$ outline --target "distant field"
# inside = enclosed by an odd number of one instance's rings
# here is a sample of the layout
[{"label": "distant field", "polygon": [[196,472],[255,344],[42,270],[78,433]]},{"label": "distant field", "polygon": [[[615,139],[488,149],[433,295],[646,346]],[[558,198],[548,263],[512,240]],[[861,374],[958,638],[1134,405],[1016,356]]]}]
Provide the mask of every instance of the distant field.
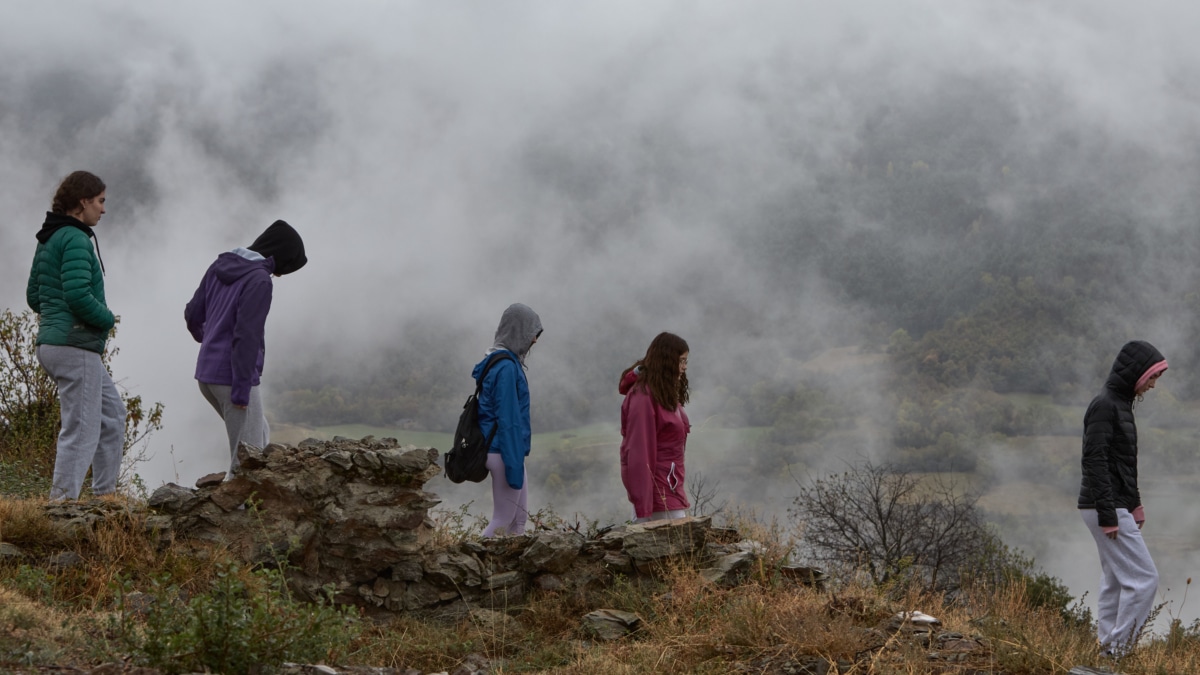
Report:
[{"label": "distant field", "polygon": [[[1068,501],[1077,487],[1078,439],[1062,436],[1037,436],[994,439],[979,450],[998,474],[999,482],[987,487],[978,504],[992,514],[1026,518]],[[548,472],[560,475],[565,464],[584,463],[583,473],[557,476],[567,482],[558,493],[561,501],[591,488],[619,491],[619,426],[615,423],[603,423],[565,430],[533,434],[530,467],[531,475],[537,482]],[[804,467],[792,467],[790,472],[760,477],[752,484],[744,484],[739,466],[747,464],[759,438],[770,430],[762,427],[727,429],[694,427],[688,443],[688,473],[701,472],[716,480],[724,479],[723,489],[732,501],[753,503],[768,492],[784,496],[773,501],[785,508],[797,482],[810,478]],[[311,428],[276,424],[272,429],[273,439],[293,444],[310,437],[326,440],[339,436],[357,439],[369,435],[396,438],[401,444],[435,448],[444,453],[451,443],[451,434],[351,424]],[[1156,498],[1173,501],[1200,492],[1200,477],[1164,475],[1156,469],[1143,470],[1143,491]],[[961,489],[980,489],[984,484],[979,474],[943,473],[930,475],[950,480]],[[439,487],[443,493],[452,494],[466,488],[446,484]]]},{"label": "distant field", "polygon": [[[357,439],[370,435],[380,438],[391,437],[406,445],[411,444],[423,447],[432,447],[444,452],[452,443],[452,435],[448,433],[423,431],[355,424],[348,424],[310,428],[294,428],[283,435],[273,433],[273,437],[277,437],[284,442],[295,442],[309,436],[325,440],[338,436]],[[532,439],[533,451],[558,449],[569,450],[592,444],[619,441],[619,433],[601,424],[569,430],[535,434]]]},{"label": "distant field", "polygon": [[394,428],[377,427],[366,425],[349,424],[323,427],[312,429],[313,437],[325,440],[338,436],[355,439],[359,439],[370,435],[379,438],[391,437],[396,439],[403,445],[415,445],[423,447],[433,447],[444,453],[452,441],[451,434],[435,432],[409,430]]},{"label": "distant field", "polygon": [[1065,422],[1069,424],[1081,423],[1087,406],[1082,404],[1072,405],[1055,403],[1051,396],[1043,394],[1015,393],[1008,393],[1001,396],[1019,408],[1024,408],[1034,405],[1046,406],[1054,409],[1062,415]]},{"label": "distant field", "polygon": [[[355,424],[320,427],[307,427],[276,425],[272,427],[272,437],[281,442],[294,444],[310,437],[326,440],[339,436],[356,439],[371,435],[379,438],[394,437],[401,443],[436,448],[443,452],[451,443],[451,434]],[[620,438],[619,427],[615,424],[595,424],[579,428],[534,434],[532,441],[532,451],[579,451],[598,446],[619,446]],[[753,441],[768,430],[762,427],[753,427],[734,429],[694,428],[689,440],[689,454],[700,457],[721,453]]]},{"label": "distant field", "polygon": [[[619,427],[613,422],[564,430],[533,434],[530,471],[536,471],[544,460],[557,463],[573,457],[586,457],[600,464],[605,475],[593,478],[594,483],[610,483],[619,473]],[[770,429],[763,427],[729,429],[715,428],[694,428],[688,443],[689,470],[707,473],[718,479],[725,473],[719,467],[741,463],[753,449],[757,440]],[[368,436],[396,438],[401,444],[435,448],[444,453],[451,443],[451,434],[355,424],[310,428],[281,425],[272,428],[272,437],[282,442],[295,443],[310,437],[326,440],[339,436],[356,439]],[[991,451],[1003,461],[1019,462],[1021,457],[1040,458],[1061,466],[1074,460],[1074,441],[1067,443],[1063,437],[1022,437],[992,446]],[[1032,504],[1043,503],[1055,493],[1049,486],[1021,480],[1017,480],[991,489],[980,502],[990,511],[1020,516],[1029,515]],[[975,475],[959,473],[930,474],[948,479],[961,488],[976,488],[980,480]],[[764,490],[777,483],[793,484],[798,477],[782,475],[763,476],[758,488]],[[740,488],[737,496],[753,503],[755,495]],[[458,489],[445,485],[443,491]]]}]

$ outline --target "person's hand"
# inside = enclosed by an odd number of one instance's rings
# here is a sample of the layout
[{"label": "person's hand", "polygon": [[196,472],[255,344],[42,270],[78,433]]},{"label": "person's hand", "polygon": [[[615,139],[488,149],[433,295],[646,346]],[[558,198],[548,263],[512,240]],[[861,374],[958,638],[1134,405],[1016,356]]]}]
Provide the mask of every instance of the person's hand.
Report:
[{"label": "person's hand", "polygon": [[1105,533],[1107,537],[1112,540],[1116,540],[1118,536],[1119,531],[1115,530],[1114,531]]},{"label": "person's hand", "polygon": [[234,408],[235,407],[241,410],[247,410],[248,406],[244,405],[240,405],[234,404]]},{"label": "person's hand", "polygon": [[1131,513],[1140,531],[1141,530],[1146,519],[1144,506],[1138,505]]}]

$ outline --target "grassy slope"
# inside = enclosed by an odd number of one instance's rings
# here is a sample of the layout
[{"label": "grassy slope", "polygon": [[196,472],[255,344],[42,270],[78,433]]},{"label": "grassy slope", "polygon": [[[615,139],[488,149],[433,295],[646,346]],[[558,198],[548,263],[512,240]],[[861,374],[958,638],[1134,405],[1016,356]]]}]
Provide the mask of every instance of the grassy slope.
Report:
[{"label": "grassy slope", "polygon": [[[325,663],[450,672],[470,654],[484,654],[496,673],[661,673],[665,675],[802,672],[798,665],[812,660],[856,662],[851,672],[919,675],[954,672],[1003,672],[1015,675],[1062,673],[1075,664],[1104,665],[1089,627],[1065,623],[1057,612],[1031,610],[1017,591],[979,589],[958,595],[953,602],[897,587],[882,590],[849,583],[830,593],[791,584],[775,573],[788,546],[771,532],[749,525],[742,532],[764,543],[762,564],[751,569],[743,585],[728,589],[707,583],[685,564],[668,571],[660,582],[614,578],[612,584],[577,593],[534,591],[524,603],[504,607],[507,622],[461,620],[447,623],[400,616],[389,622],[364,622],[348,644],[332,633]],[[115,510],[129,515],[101,521],[88,536],[68,537],[48,526],[40,503],[0,499],[0,520],[6,524],[4,539],[42,557],[64,549],[77,552],[84,564],[63,569],[39,565],[0,563],[0,672],[47,672],[125,661],[131,654],[108,620],[118,605],[117,580],[126,580],[127,590],[155,594],[176,583],[194,597],[207,592],[221,575],[227,552],[198,543],[194,551],[178,545],[155,545],[139,508]],[[1128,675],[1195,672],[1200,660],[1200,635],[1181,635],[1175,641],[1150,640],[1131,658],[1115,666]],[[935,615],[943,622],[934,632],[964,635],[969,652],[955,653],[888,628],[889,618],[914,608]],[[600,607],[636,613],[645,621],[637,635],[613,642],[597,641],[582,625],[581,616]],[[931,658],[931,650],[957,659],[951,664]],[[269,591],[260,586],[248,586],[247,598]],[[261,617],[246,613],[247,626],[260,625]],[[232,650],[249,649],[246,642],[229,640]],[[304,612],[277,603],[276,612]],[[145,628],[134,615],[133,635]]]},{"label": "grassy slope", "polygon": [[[1058,617],[1033,612],[1006,594],[965,598],[944,608],[936,597],[886,597],[870,589],[846,589],[831,596],[779,585],[777,577],[757,577],[752,585],[732,590],[714,589],[681,569],[658,592],[624,584],[589,598],[536,594],[528,605],[510,610],[523,622],[519,637],[464,623],[443,627],[407,619],[371,627],[351,649],[334,660],[344,664],[446,669],[473,651],[507,662],[498,672],[592,673],[597,672],[730,673],[735,662],[771,673],[766,660],[818,655],[836,659],[863,654],[875,643],[869,628],[899,609],[917,607],[938,615],[946,630],[987,637],[990,648],[968,660],[976,667],[1018,674],[1063,672],[1073,664],[1100,664],[1090,630],[1063,624]],[[196,585],[211,576],[211,560],[192,564],[171,548],[163,550],[136,539],[140,528],[122,528],[121,532],[65,545],[84,555],[89,572],[41,576],[26,567],[0,564],[0,665],[11,666],[24,659],[43,664],[92,664],[116,658],[111,643],[69,628],[102,618],[115,600],[111,586],[90,581],[128,577],[144,582],[154,573],[173,569]],[[1077,467],[1078,439],[1072,435],[1004,439],[985,449],[994,463],[1017,469],[989,489],[980,503],[991,512],[1022,519],[1037,518],[1037,510],[1071,497]],[[534,435],[534,452],[539,456],[591,457],[600,464],[579,478],[557,476],[560,493],[575,497],[600,474],[613,478],[619,434],[612,423]],[[1119,668],[1130,675],[1195,672],[1200,661],[1200,635],[1173,642],[1157,640]],[[637,612],[649,621],[639,638],[608,645],[585,639],[576,617],[600,606]],[[275,439],[293,443],[307,438],[393,436],[403,443],[444,448],[450,435],[352,425],[312,429],[276,426]],[[688,448],[697,465],[713,465],[751,448],[763,429],[696,429]],[[934,673],[945,669],[909,644],[895,641],[861,672]],[[1193,498],[1200,481],[1196,476],[1146,476],[1142,482],[1159,497]],[[35,510],[0,501],[5,540],[19,533],[19,521],[36,522]],[[436,485],[430,489],[443,495],[458,487],[487,502],[487,487]],[[32,549],[49,539],[31,527],[19,543]],[[791,475],[762,475],[757,491],[792,480]],[[1063,416],[1082,417],[1082,409],[1062,407]],[[1162,514],[1155,526],[1169,528],[1170,514]],[[948,474],[966,484],[978,477]],[[781,542],[774,540],[771,551],[782,550]],[[546,460],[541,466],[567,464]],[[97,546],[111,539],[122,543]]]}]

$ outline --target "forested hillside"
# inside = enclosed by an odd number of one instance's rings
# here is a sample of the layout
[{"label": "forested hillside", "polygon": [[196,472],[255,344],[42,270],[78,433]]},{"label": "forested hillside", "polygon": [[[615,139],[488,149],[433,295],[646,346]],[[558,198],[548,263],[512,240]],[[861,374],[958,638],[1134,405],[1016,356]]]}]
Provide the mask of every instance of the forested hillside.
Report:
[{"label": "forested hillside", "polygon": [[[721,270],[697,268],[630,303],[655,305],[673,297],[704,306],[693,348],[694,416],[724,427],[770,427],[769,442],[785,446],[810,442],[867,414],[887,445],[926,469],[954,459],[965,446],[989,435],[1075,434],[1078,421],[1052,406],[1084,405],[1100,384],[1118,347],[1129,338],[1160,342],[1173,367],[1165,386],[1175,399],[1195,398],[1196,341],[1185,338],[1196,326],[1193,254],[1200,242],[1195,222],[1200,200],[1186,188],[1200,160],[1200,144],[1165,149],[1120,132],[1078,110],[1058,92],[1053,79],[995,70],[976,77],[946,74],[913,91],[853,78],[846,83],[859,120],[847,137],[831,140],[780,112],[815,84],[777,73],[785,88],[747,93],[781,156],[753,200],[742,199],[717,216],[739,233],[728,259],[759,270],[761,278],[720,280]],[[520,167],[528,177],[525,190],[542,199],[567,198],[580,205],[570,233],[581,241],[620,240],[646,216],[649,198],[693,199],[722,208],[692,191],[709,180],[699,166],[724,162],[703,139],[690,138],[661,123],[631,127],[597,111],[529,141]],[[334,353],[289,364],[277,387],[281,420],[308,424],[363,423],[445,431],[453,423],[475,359],[486,345],[473,345],[431,321],[407,329],[376,352]],[[617,350],[610,337],[634,330],[618,315],[588,317],[582,325],[550,325],[547,340],[569,340],[570,370],[540,372],[537,349],[530,358],[535,426],[547,432],[613,418],[615,377],[639,352]],[[862,381],[810,366],[830,349],[848,346],[877,357],[871,380]],[[782,359],[766,362],[740,349],[740,341],[775,344]],[[719,289],[758,284],[762,305],[747,305]],[[807,298],[818,291],[828,299],[820,315],[789,315],[814,311]],[[632,158],[612,144],[643,142]],[[582,304],[594,289],[578,289]],[[654,265],[633,255],[629,264]]]}]

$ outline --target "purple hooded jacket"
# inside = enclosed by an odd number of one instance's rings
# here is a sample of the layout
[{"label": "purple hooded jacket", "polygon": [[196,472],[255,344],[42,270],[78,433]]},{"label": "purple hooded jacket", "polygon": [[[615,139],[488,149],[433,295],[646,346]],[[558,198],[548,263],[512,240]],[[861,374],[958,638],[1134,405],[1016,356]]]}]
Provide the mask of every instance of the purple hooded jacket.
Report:
[{"label": "purple hooded jacket", "polygon": [[250,389],[260,383],[265,353],[265,323],[272,300],[272,274],[275,270],[275,258],[264,258],[250,249],[239,249],[220,255],[209,267],[193,297],[184,310],[188,331],[201,344],[195,375],[198,381],[209,384],[231,386],[231,403],[241,406],[248,406]]}]

